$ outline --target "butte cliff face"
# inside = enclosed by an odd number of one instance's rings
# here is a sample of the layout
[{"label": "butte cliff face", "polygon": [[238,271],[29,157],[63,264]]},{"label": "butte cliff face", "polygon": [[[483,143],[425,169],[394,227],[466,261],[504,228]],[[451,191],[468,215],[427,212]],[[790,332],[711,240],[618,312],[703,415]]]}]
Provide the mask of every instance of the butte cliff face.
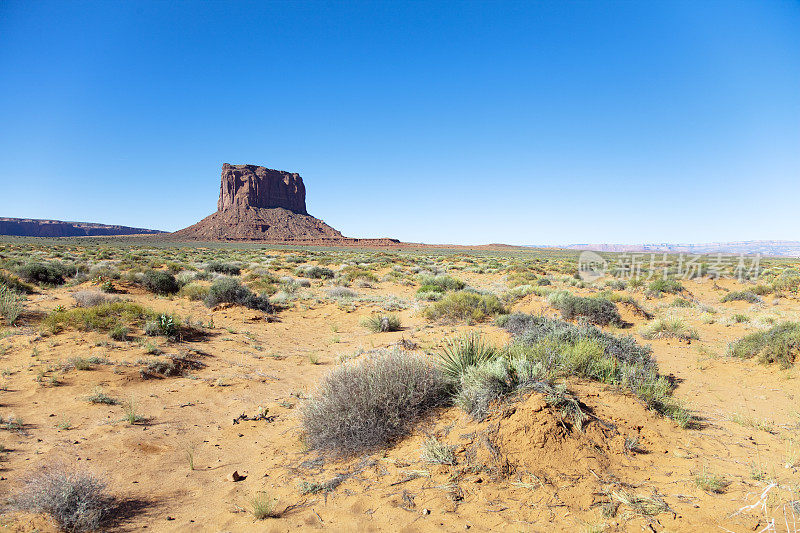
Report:
[{"label": "butte cliff face", "polygon": [[194,225],[174,233],[175,237],[188,240],[227,240],[242,241],[247,240],[281,242],[346,240],[340,232],[307,213],[305,199],[306,193],[302,178],[297,174],[251,165],[232,165],[225,163],[222,169],[218,211]]},{"label": "butte cliff face", "polygon": [[253,165],[232,165],[225,163],[222,168],[221,186],[218,204],[218,211],[239,207],[272,208],[283,208],[295,213],[307,215],[305,200],[305,187],[299,174],[286,172]]}]

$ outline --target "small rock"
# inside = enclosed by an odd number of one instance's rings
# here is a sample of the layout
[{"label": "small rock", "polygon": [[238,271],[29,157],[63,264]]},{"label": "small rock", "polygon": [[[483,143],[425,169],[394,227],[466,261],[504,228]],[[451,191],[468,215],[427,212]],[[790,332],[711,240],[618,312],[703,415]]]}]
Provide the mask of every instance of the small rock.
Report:
[{"label": "small rock", "polygon": [[428,515],[432,512],[428,509],[426,508],[422,510],[422,514],[424,515]]},{"label": "small rock", "polygon": [[239,475],[238,471],[234,471],[227,476],[227,480],[233,482],[237,482],[246,479],[247,476]]}]

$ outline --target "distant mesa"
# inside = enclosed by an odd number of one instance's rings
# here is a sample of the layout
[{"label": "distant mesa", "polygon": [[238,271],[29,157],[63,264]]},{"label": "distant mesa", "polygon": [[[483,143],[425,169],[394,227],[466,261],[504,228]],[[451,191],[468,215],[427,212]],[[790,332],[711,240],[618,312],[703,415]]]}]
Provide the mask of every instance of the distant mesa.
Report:
[{"label": "distant mesa", "polygon": [[308,214],[306,206],[306,190],[301,175],[254,165],[233,165],[226,163],[222,165],[220,192],[216,212],[197,223],[172,234],[178,240],[218,241],[258,241],[315,244],[395,244],[400,242],[395,239],[353,239],[345,237],[337,230],[318,219]]},{"label": "distant mesa", "polygon": [[156,230],[123,226],[84,222],[72,222],[55,220],[14,218],[0,217],[0,235],[40,237],[76,237],[99,236],[137,235],[146,234],[161,234],[166,232]]}]

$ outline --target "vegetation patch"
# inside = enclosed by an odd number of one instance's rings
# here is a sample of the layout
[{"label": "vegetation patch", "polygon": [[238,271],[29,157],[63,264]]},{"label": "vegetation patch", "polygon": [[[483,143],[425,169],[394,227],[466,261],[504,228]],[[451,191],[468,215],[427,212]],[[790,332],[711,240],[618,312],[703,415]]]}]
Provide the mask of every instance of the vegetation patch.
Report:
[{"label": "vegetation patch", "polygon": [[400,351],[381,350],[364,357],[346,362],[336,367],[323,377],[316,391],[303,408],[302,419],[306,441],[310,447],[338,453],[352,453],[384,445],[407,432],[412,425],[428,409],[441,403],[446,396],[447,381],[437,368],[420,356]]},{"label": "vegetation patch", "polygon": [[149,291],[155,294],[164,295],[169,295],[177,293],[180,287],[174,275],[169,272],[157,270],[148,270],[143,274],[141,282],[144,287]]},{"label": "vegetation patch", "polygon": [[401,322],[398,316],[394,314],[383,315],[375,314],[363,320],[362,325],[371,331],[375,333],[399,331],[401,328]]},{"label": "vegetation patch", "polygon": [[4,285],[0,285],[0,316],[2,316],[4,323],[9,326],[14,325],[24,309],[24,304],[25,296],[21,293],[11,288]]},{"label": "vegetation patch", "polygon": [[783,368],[787,368],[794,364],[800,350],[800,323],[792,322],[784,322],[773,327],[768,330],[752,333],[730,344],[727,352],[729,356],[748,359],[756,357],[759,362],[766,364],[777,363]]},{"label": "vegetation patch", "polygon": [[148,320],[154,320],[159,316],[156,312],[135,303],[119,301],[106,303],[90,307],[82,307],[68,310],[58,309],[50,313],[42,322],[42,326],[53,334],[65,329],[70,328],[82,331],[95,331],[108,332],[117,325],[142,327]]},{"label": "vegetation patch", "polygon": [[231,263],[227,263],[219,261],[212,261],[207,264],[206,269],[209,272],[220,273],[229,276],[237,276],[241,273],[241,269],[238,265]]},{"label": "vegetation patch", "polygon": [[31,262],[18,266],[16,273],[27,282],[48,285],[60,285],[64,283],[65,278],[73,271],[61,262],[48,262],[44,263],[36,262]]},{"label": "vegetation patch", "polygon": [[573,320],[577,318],[581,318],[586,320],[591,323],[603,326],[611,324],[614,325],[622,325],[623,321],[615,304],[607,298],[601,297],[582,297],[574,295],[567,291],[559,291],[551,294],[548,298],[548,303],[561,313],[562,317],[566,320]]},{"label": "vegetation patch", "polygon": [[680,281],[673,279],[659,279],[650,283],[647,293],[649,296],[660,297],[665,293],[672,294],[680,294],[685,290]]},{"label": "vegetation patch", "polygon": [[241,284],[238,279],[227,277],[223,277],[213,282],[204,300],[205,305],[209,307],[213,307],[222,303],[230,303],[244,306],[249,308],[268,312],[272,312],[272,307],[267,297],[262,296],[258,296],[249,289]]},{"label": "vegetation patch", "polygon": [[459,291],[446,294],[441,300],[433,303],[424,310],[424,316],[430,320],[456,322],[481,322],[492,316],[507,312],[502,303],[494,294],[481,294],[469,291]]},{"label": "vegetation patch", "polygon": [[0,270],[0,288],[4,287],[18,292],[24,294],[32,294],[36,289],[31,285],[22,281],[20,278],[8,272]]},{"label": "vegetation patch", "polygon": [[81,532],[98,530],[109,515],[112,508],[112,499],[106,494],[104,482],[90,474],[59,469],[51,469],[30,477],[22,489],[16,502],[20,508],[34,512],[49,514],[64,530]]},{"label": "vegetation patch", "polygon": [[675,338],[688,341],[699,338],[697,332],[693,329],[687,326],[683,319],[676,317],[665,317],[663,318],[658,318],[642,328],[641,333],[642,337],[650,340],[654,339]]},{"label": "vegetation patch", "polygon": [[512,360],[523,359],[535,365],[523,370],[530,375],[524,379],[530,379],[535,371],[540,380],[551,383],[558,378],[574,376],[606,383],[630,392],[639,398],[650,408],[677,421],[683,427],[690,425],[694,419],[672,395],[673,388],[668,379],[660,374],[650,348],[639,344],[630,336],[617,336],[590,325],[575,325],[571,323],[542,316],[515,314],[501,321],[501,325],[514,336],[514,341],[507,351],[506,357]]},{"label": "vegetation patch", "polygon": [[753,292],[749,291],[733,291],[726,294],[721,300],[721,302],[743,301],[755,304],[763,303],[763,299],[758,295]]}]

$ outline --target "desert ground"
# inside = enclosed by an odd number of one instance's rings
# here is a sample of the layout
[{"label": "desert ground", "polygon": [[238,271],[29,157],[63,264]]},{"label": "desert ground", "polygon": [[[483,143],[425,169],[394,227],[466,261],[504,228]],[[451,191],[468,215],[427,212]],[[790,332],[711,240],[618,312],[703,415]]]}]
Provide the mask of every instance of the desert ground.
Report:
[{"label": "desert ground", "polygon": [[[55,531],[72,526],[30,504],[42,472],[90,474],[103,482],[109,499],[98,518],[101,531],[208,531],[796,531],[800,510],[800,382],[794,361],[798,337],[780,337],[772,358],[735,349],[738,339],[800,320],[798,260],[761,259],[759,279],[680,277],[672,270],[634,281],[609,275],[587,283],[576,275],[578,253],[553,250],[384,250],[142,242],[123,239],[47,240],[7,238],[0,241],[0,286],[4,286],[0,343],[0,529],[8,531]],[[357,378],[370,362],[412,360],[445,385],[416,410],[404,405],[386,407],[400,413],[386,439],[368,442],[319,432],[350,406],[347,398],[327,411],[319,403],[342,370]],[[627,361],[602,350],[621,337],[652,372],[641,385]],[[577,345],[556,344],[551,336],[525,341],[531,319],[577,334]],[[444,379],[444,353],[462,357],[475,344],[490,356]],[[352,398],[352,406],[369,401],[369,386]]]}]

